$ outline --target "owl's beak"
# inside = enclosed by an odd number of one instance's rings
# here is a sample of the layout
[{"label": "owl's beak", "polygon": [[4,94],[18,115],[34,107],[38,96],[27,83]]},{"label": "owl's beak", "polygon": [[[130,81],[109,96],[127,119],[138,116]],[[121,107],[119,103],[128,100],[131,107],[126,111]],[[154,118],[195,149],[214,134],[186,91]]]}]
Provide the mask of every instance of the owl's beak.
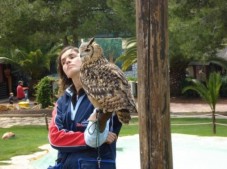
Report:
[{"label": "owl's beak", "polygon": [[86,55],[79,53],[79,55],[81,59],[82,63],[83,62],[85,61],[85,57]]},{"label": "owl's beak", "polygon": [[80,58],[83,58],[83,56],[80,52],[79,54]]}]

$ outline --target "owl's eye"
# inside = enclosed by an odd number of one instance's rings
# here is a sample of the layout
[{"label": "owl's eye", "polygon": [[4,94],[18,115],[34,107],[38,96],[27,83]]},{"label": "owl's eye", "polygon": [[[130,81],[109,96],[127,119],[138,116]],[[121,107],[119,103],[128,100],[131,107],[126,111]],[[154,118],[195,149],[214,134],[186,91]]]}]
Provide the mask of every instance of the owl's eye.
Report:
[{"label": "owl's eye", "polygon": [[84,52],[89,52],[91,50],[88,48],[84,50],[86,51]]}]

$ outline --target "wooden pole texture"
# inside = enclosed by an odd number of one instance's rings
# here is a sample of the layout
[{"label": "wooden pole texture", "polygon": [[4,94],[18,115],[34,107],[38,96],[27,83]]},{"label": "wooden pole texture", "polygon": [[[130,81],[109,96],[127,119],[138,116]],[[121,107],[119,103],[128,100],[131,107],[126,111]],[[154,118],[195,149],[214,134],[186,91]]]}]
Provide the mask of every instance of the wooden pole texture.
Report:
[{"label": "wooden pole texture", "polygon": [[168,47],[167,14],[168,14],[167,9],[168,5],[167,0],[137,0],[136,5],[137,38],[138,66],[138,100],[140,145],[141,169],[173,169],[172,158],[172,152],[170,128],[170,115],[169,77],[168,54]]}]

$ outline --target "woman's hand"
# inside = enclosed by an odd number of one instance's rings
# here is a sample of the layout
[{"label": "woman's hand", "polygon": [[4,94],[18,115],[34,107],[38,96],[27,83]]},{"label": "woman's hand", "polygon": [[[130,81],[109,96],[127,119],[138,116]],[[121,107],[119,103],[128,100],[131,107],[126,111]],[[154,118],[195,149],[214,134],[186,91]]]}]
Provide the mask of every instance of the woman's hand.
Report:
[{"label": "woman's hand", "polygon": [[116,139],[117,141],[117,135],[115,133],[111,132],[109,132],[107,137],[106,142],[108,144],[112,144]]}]

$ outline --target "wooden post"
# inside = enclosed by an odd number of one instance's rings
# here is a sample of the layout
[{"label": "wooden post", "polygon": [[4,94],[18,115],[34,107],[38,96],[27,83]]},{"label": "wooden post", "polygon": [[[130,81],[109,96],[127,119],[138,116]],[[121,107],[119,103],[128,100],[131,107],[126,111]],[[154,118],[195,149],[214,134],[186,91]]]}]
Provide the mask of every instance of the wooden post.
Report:
[{"label": "wooden post", "polygon": [[45,112],[44,115],[46,125],[46,129],[49,130],[48,120],[47,115]]},{"label": "wooden post", "polygon": [[167,9],[168,5],[167,0],[136,0],[137,40],[138,64],[138,101],[139,121],[140,145],[141,169],[173,169],[172,158],[172,152],[170,128],[169,83],[168,51],[167,14],[168,14]]}]

